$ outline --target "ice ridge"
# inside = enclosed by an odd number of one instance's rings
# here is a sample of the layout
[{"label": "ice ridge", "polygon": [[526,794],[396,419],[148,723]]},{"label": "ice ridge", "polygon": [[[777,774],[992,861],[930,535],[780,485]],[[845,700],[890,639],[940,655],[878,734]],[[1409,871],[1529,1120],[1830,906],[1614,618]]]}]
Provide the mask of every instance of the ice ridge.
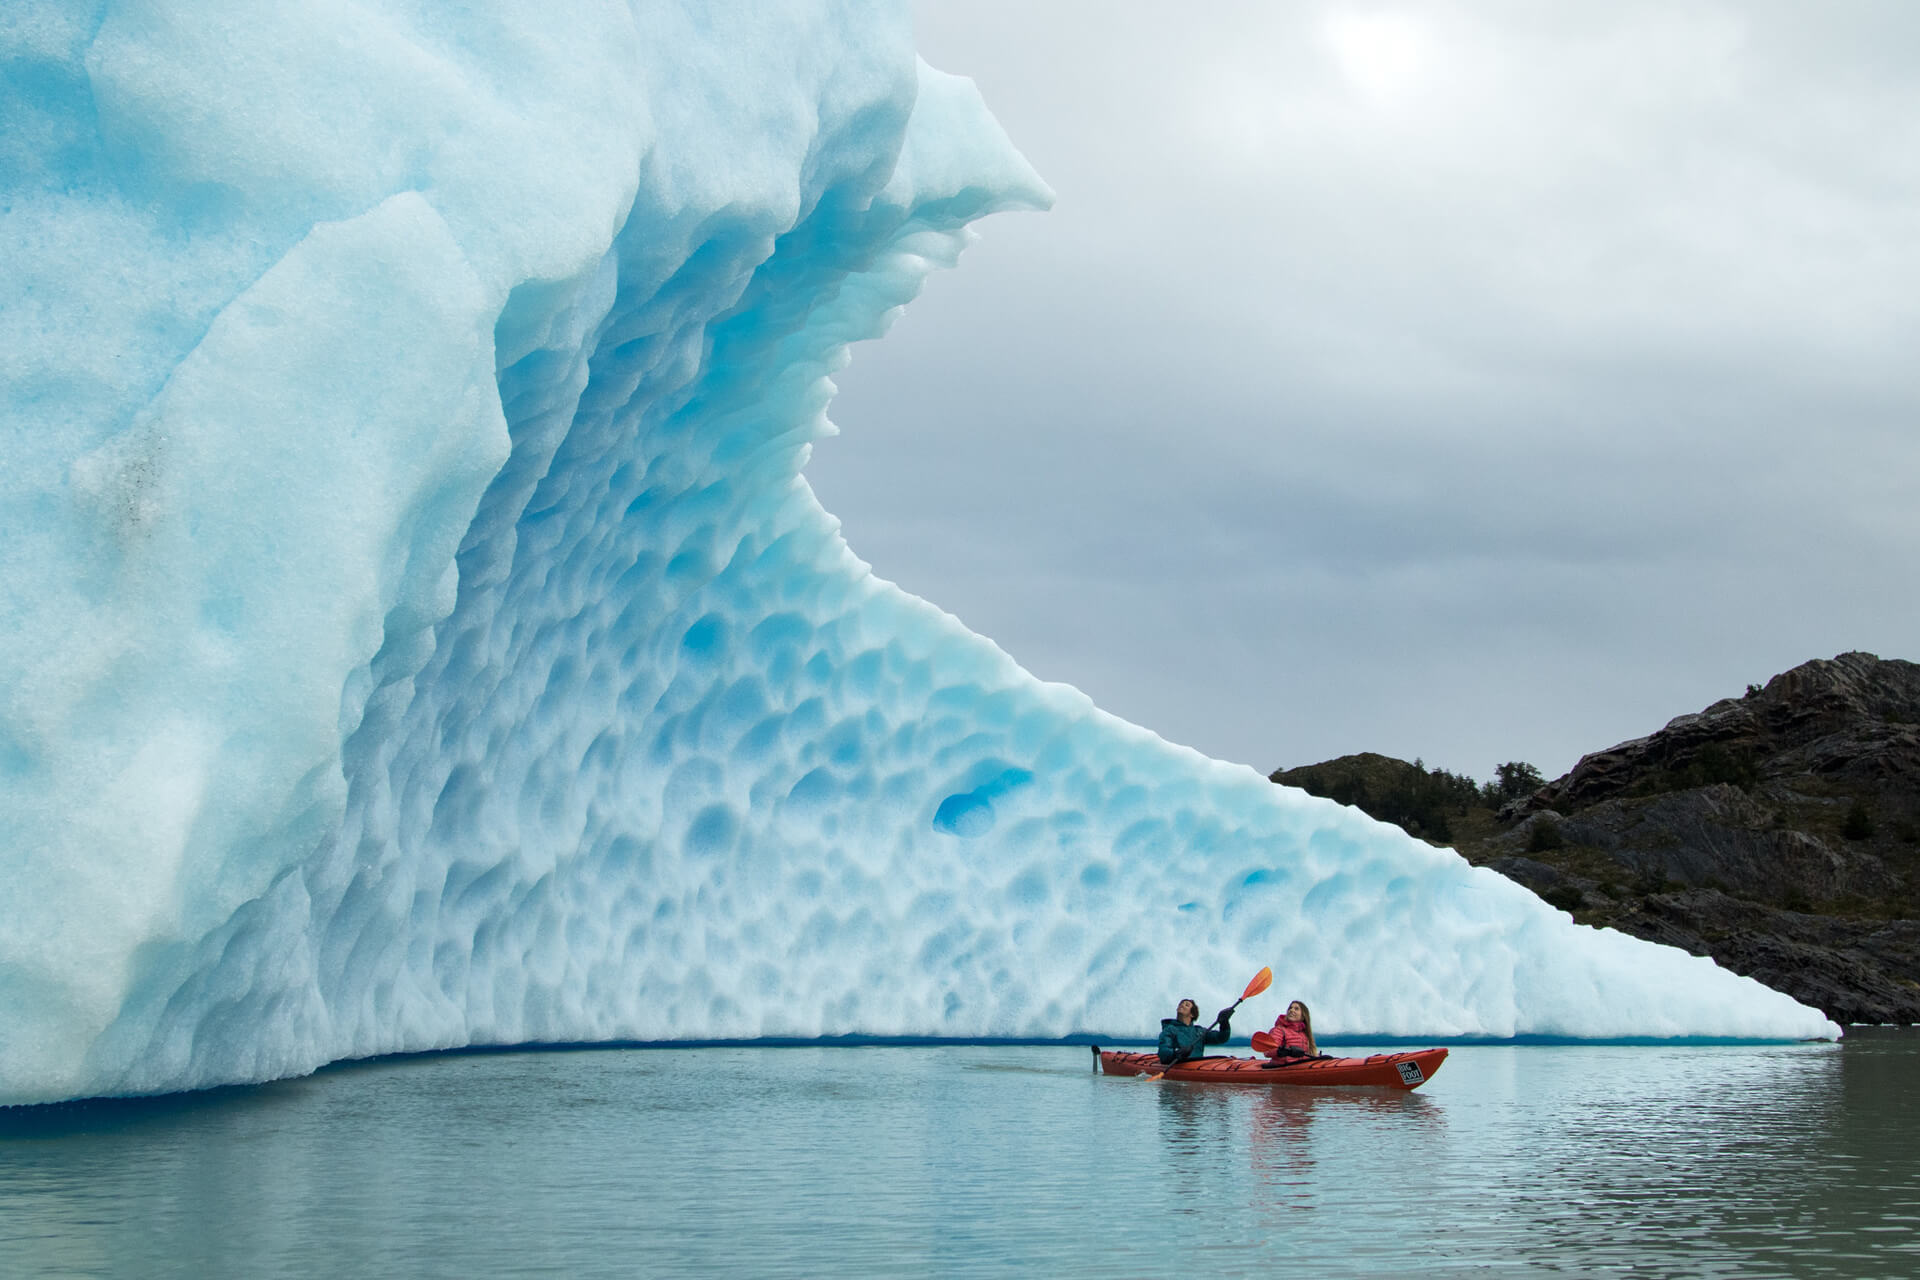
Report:
[{"label": "ice ridge", "polygon": [[301,9],[107,0],[92,7],[26,2],[0,23],[0,225],[10,268],[0,275],[0,813],[0,1103],[172,1090],[293,1075],[339,1058],[486,1043],[882,1035],[1016,1036],[1139,1031],[1181,994],[1219,992],[1270,959],[1331,1033],[1794,1038],[1838,1033],[1819,1013],[1683,953],[1579,927],[1519,887],[1347,810],[1165,742],[1028,673],[952,617],[872,576],[801,478],[850,343],[876,336],[985,214],[1050,199],[967,83],[917,62],[903,5],[468,5],[457,25],[428,0]]}]

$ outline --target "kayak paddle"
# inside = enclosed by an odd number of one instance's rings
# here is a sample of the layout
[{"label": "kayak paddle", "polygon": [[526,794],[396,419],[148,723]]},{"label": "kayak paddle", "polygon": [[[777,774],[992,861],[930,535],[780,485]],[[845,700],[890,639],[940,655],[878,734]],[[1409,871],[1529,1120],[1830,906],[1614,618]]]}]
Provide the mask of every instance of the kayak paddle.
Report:
[{"label": "kayak paddle", "polygon": [[[1262,968],[1248,983],[1242,995],[1224,1013],[1229,1016],[1246,1000],[1265,991],[1271,985],[1273,978],[1271,967],[1267,966]],[[1148,1075],[1146,1079],[1150,1081],[1157,1081],[1164,1077],[1166,1070],[1179,1063],[1173,1063],[1163,1067],[1160,1072]],[[1221,1019],[1217,1016],[1213,1023],[1209,1024],[1208,1031],[1218,1026]]]},{"label": "kayak paddle", "polygon": [[[1269,988],[1273,979],[1270,966],[1261,969],[1248,984],[1243,993],[1226,1012],[1229,1016],[1246,1000],[1263,992]],[[1210,1026],[1217,1026],[1220,1020],[1218,1016]]]}]

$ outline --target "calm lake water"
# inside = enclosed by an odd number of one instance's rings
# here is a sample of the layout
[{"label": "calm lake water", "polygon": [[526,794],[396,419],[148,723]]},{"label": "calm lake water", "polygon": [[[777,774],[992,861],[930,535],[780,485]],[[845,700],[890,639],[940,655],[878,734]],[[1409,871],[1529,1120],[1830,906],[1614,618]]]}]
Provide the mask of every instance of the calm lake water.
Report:
[{"label": "calm lake water", "polygon": [[1485,1046],[1459,1048],[1429,1085],[1414,1094],[1275,1088],[1242,1090],[1094,1076],[1085,1047],[773,1048],[502,1053],[393,1060],[333,1069],[303,1081],[154,1101],[0,1113],[0,1275],[16,1276],[173,1276],[1116,1275],[1433,1272],[1855,1277],[1920,1274],[1920,1032],[1855,1030],[1843,1044],[1764,1047]]}]

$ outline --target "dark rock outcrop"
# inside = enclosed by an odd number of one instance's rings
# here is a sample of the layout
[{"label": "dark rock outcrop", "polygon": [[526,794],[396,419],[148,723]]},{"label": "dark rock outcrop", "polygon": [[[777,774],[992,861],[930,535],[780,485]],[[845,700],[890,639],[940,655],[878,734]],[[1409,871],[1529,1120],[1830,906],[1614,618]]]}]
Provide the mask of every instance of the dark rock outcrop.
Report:
[{"label": "dark rock outcrop", "polygon": [[1745,784],[1753,781],[1815,779],[1877,790],[1891,782],[1900,816],[1912,819],[1920,809],[1920,794],[1913,785],[1920,777],[1920,664],[1850,652],[1829,660],[1814,660],[1778,676],[1739,699],[1725,699],[1696,714],[1678,716],[1657,732],[1583,757],[1567,775],[1552,782],[1521,804],[1522,811],[1549,809],[1567,812],[1625,795],[1718,782]]},{"label": "dark rock outcrop", "polygon": [[[1572,771],[1529,794],[1504,801],[1484,788],[1477,804],[1464,798],[1445,818],[1450,841],[1469,860],[1498,870],[1583,921],[1705,954],[1847,1022],[1920,1022],[1920,664],[1850,653],[1810,662],[1650,734],[1583,757]],[[1343,776],[1343,761],[1364,760],[1369,775],[1421,767],[1369,755],[1274,775],[1277,782]]]},{"label": "dark rock outcrop", "polygon": [[1715,958],[1722,965],[1794,996],[1842,1023],[1920,1023],[1920,986],[1902,975],[1920,974],[1920,921],[1867,922],[1773,909],[1711,889],[1651,895],[1613,923],[1624,931]]}]

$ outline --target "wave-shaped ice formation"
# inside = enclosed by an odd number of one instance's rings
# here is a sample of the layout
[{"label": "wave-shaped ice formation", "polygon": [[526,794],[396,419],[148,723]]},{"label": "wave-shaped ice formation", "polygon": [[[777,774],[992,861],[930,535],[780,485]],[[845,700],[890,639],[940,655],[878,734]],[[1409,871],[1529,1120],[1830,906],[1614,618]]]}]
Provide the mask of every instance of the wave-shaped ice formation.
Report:
[{"label": "wave-shaped ice formation", "polygon": [[313,7],[109,0],[93,6],[29,3],[0,27],[3,446],[0,515],[0,1101],[21,1102],[277,1078],[344,1057],[480,1043],[847,1034],[1037,1035],[1144,1030],[1182,992],[1225,994],[1268,959],[1330,1029],[1400,1034],[1820,1036],[1834,1031],[1816,1012],[1681,953],[1578,927],[1516,886],[1384,827],[1101,714],[1073,689],[1038,682],[950,616],[870,576],[800,477],[849,342],[876,335],[982,214],[1049,198],[965,82],[917,65],[903,8],[859,3],[464,5],[458,27],[430,0]]}]

